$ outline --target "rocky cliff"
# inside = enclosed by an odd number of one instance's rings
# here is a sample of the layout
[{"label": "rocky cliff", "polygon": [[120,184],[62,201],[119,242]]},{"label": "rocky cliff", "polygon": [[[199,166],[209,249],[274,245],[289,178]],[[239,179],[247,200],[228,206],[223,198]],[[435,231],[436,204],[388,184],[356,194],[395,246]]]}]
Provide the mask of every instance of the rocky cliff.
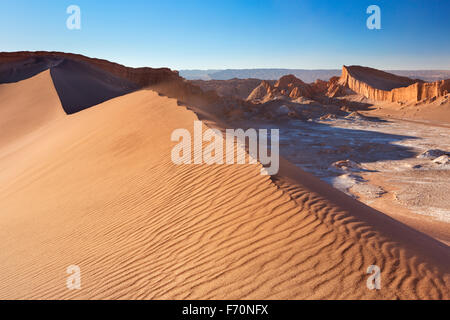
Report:
[{"label": "rocky cliff", "polygon": [[182,80],[177,71],[173,71],[167,68],[150,68],[146,67],[140,68],[136,68],[126,67],[122,65],[102,59],[92,58],[77,54],[58,52],[51,52],[41,51],[33,52],[24,51],[20,52],[4,52],[0,53],[0,72],[5,70],[8,66],[12,66],[15,68],[19,68],[23,66],[40,63],[41,65],[45,59],[46,63],[63,59],[67,59],[75,61],[85,62],[90,64],[123,79],[126,79],[141,87],[152,85],[157,83],[178,80]]},{"label": "rocky cliff", "polygon": [[396,102],[403,101],[419,101],[439,97],[447,94],[450,90],[450,79],[433,82],[429,83],[418,80],[402,77],[382,71],[370,68],[358,66],[344,66],[339,80],[339,84],[348,88],[372,100]]}]

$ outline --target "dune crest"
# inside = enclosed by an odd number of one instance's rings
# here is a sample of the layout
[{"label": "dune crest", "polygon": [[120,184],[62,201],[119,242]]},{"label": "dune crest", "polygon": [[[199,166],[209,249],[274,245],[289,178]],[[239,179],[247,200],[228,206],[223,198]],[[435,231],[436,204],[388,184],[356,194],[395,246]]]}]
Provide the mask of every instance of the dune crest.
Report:
[{"label": "dune crest", "polygon": [[6,144],[17,143],[27,136],[46,126],[50,122],[65,115],[60,102],[49,71],[47,70],[29,79],[17,83],[5,84],[0,84],[0,126],[1,130],[0,139],[0,148],[4,147]]}]

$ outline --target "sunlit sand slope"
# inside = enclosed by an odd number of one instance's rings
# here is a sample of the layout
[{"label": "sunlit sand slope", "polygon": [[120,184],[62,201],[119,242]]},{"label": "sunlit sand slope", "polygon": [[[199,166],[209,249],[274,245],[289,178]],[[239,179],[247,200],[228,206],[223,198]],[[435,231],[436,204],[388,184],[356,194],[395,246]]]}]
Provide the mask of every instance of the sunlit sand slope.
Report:
[{"label": "sunlit sand slope", "polygon": [[[177,104],[176,100],[163,97],[150,90],[143,90],[111,100],[71,116],[57,117],[46,123],[45,129],[35,133],[36,139],[9,156],[0,159],[0,299],[20,298],[187,299],[348,298],[449,298],[449,250],[423,237],[411,240],[411,231],[400,228],[396,234],[394,224],[384,225],[368,218],[364,208],[352,208],[315,194],[315,178],[310,176],[307,185],[297,185],[287,180],[279,181],[277,186],[269,177],[260,175],[260,165],[173,165],[170,155],[174,143],[169,141],[172,131],[177,128],[192,129],[196,114]],[[382,289],[374,292],[366,287],[367,269],[373,263],[381,268]],[[81,290],[66,289],[66,267],[77,264],[81,269]],[[33,86],[24,86],[20,94],[29,95],[35,92]],[[51,99],[40,104],[44,111],[52,103]],[[16,101],[17,108],[23,108],[19,94]]]},{"label": "sunlit sand slope", "polygon": [[15,143],[45,126],[48,122],[57,118],[64,116],[64,112],[50,76],[50,71],[47,70],[32,78],[17,83],[5,84],[0,84],[0,126],[1,130],[0,139],[0,147],[10,143]]}]

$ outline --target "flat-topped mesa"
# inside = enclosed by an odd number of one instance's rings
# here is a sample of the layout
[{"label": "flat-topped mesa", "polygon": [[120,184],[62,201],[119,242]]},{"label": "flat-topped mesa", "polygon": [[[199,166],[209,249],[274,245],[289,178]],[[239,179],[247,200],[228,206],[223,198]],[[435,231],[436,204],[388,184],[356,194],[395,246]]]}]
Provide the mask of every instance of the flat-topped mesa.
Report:
[{"label": "flat-topped mesa", "polygon": [[419,101],[445,95],[450,91],[450,79],[428,83],[421,80],[407,78],[388,73],[383,71],[371,68],[359,66],[343,66],[342,74],[339,80],[340,85],[345,86],[371,100],[396,102],[401,101]]}]

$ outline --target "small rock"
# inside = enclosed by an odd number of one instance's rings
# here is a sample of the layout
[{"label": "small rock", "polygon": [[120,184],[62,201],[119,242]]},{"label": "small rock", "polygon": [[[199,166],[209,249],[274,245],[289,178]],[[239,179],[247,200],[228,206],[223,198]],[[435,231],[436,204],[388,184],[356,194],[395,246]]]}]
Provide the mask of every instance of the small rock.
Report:
[{"label": "small rock", "polygon": [[351,160],[339,160],[341,161],[334,162],[331,166],[338,169],[345,170],[343,171],[357,170],[361,169],[361,164]]},{"label": "small rock", "polygon": [[418,155],[417,158],[428,159],[434,159],[444,155],[450,155],[450,153],[442,150],[436,149],[429,149],[431,150],[427,150]]},{"label": "small rock", "polygon": [[288,115],[290,111],[290,110],[287,106],[283,105],[279,107],[276,112],[277,115]]},{"label": "small rock", "polygon": [[434,163],[448,165],[446,164],[450,164],[450,157],[447,155],[443,155],[433,160]]},{"label": "small rock", "polygon": [[322,116],[321,115],[320,120],[330,120],[335,119],[337,118],[335,114],[327,114]]},{"label": "small rock", "polygon": [[356,111],[355,111],[351,113],[344,118],[351,119],[355,119],[353,120],[360,119],[365,119],[365,117]]}]

